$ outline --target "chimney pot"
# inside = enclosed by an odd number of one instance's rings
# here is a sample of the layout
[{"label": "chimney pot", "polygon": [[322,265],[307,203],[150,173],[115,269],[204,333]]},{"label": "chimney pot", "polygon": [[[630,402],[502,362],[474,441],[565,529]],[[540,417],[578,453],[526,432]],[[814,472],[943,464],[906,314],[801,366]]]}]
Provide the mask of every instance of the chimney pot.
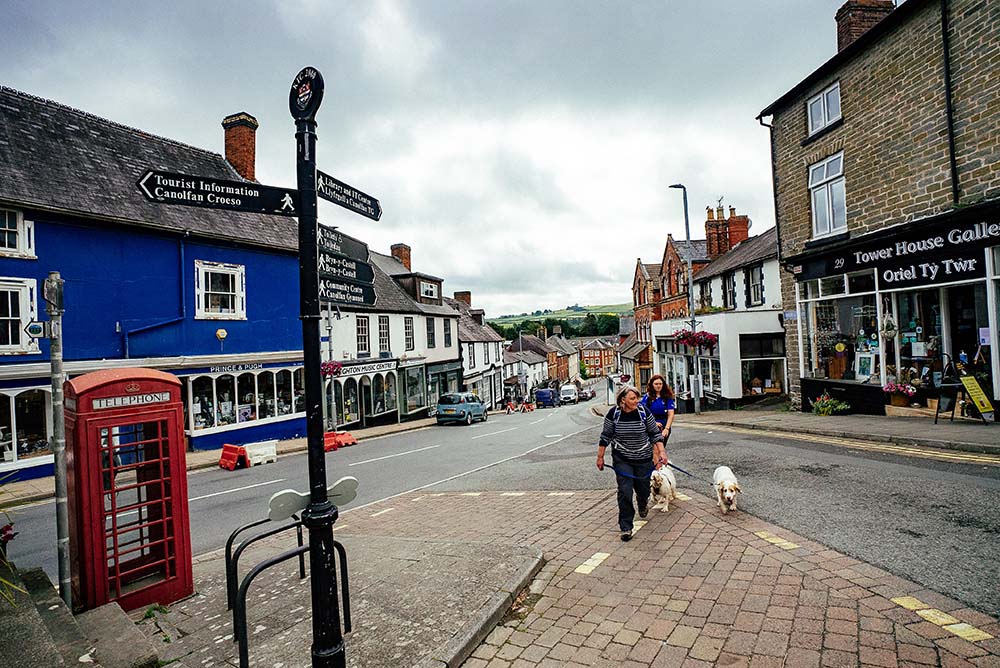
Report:
[{"label": "chimney pot", "polygon": [[731,206],[729,208],[729,214],[730,218],[732,218],[736,216],[736,211],[735,207]]},{"label": "chimney pot", "polygon": [[719,205],[716,210],[716,218],[720,221],[725,219],[724,211],[724,207],[720,205]]},{"label": "chimney pot", "polygon": [[710,206],[708,206],[707,208],[706,206],[707,214],[707,220],[714,220],[714,212]]},{"label": "chimney pot", "polygon": [[454,298],[455,300],[463,303],[467,306],[471,308],[471,291],[455,291],[454,294]]},{"label": "chimney pot", "polygon": [[245,112],[241,112],[225,117],[222,122],[224,133],[225,157],[241,177],[250,181],[255,181],[255,134],[259,124],[256,118]]},{"label": "chimney pot", "polygon": [[390,248],[392,257],[404,265],[407,270],[411,272],[411,248],[407,245],[402,243],[392,244]]},{"label": "chimney pot", "polygon": [[894,10],[895,6],[894,0],[847,0],[836,13],[835,18],[837,25],[838,51],[842,51],[855,41]]}]

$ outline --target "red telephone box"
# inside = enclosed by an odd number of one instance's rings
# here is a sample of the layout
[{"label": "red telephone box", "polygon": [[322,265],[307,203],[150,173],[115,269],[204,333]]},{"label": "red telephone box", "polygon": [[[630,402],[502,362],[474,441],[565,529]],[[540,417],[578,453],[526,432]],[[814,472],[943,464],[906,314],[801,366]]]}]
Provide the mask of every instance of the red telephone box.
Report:
[{"label": "red telephone box", "polygon": [[125,610],[176,601],[193,593],[193,581],[188,508],[181,386],[176,376],[150,369],[133,368],[89,373],[64,383],[71,563],[74,603],[87,610],[115,601]]}]

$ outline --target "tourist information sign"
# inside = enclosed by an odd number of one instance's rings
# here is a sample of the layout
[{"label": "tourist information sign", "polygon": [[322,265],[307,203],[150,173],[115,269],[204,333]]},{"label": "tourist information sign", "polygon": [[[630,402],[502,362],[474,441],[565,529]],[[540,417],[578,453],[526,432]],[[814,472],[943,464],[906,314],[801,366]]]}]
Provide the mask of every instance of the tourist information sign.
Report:
[{"label": "tourist information sign", "polygon": [[209,208],[287,216],[297,216],[298,196],[296,189],[280,188],[244,181],[233,181],[152,170],[148,170],[137,182],[139,188],[148,200],[159,203],[176,204]]},{"label": "tourist information sign", "polygon": [[382,213],[380,202],[375,198],[317,169],[317,177],[316,190],[318,195],[329,201],[376,221],[378,221]]}]

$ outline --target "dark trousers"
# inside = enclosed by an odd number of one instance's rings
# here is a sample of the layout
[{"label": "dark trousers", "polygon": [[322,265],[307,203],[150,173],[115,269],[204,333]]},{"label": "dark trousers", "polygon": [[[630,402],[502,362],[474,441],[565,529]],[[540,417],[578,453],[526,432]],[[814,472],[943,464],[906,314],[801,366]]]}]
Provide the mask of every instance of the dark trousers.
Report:
[{"label": "dark trousers", "polygon": [[613,463],[616,473],[617,487],[618,517],[619,525],[622,532],[632,531],[635,512],[632,499],[634,493],[639,507],[644,508],[648,506],[651,485],[650,476],[653,466],[652,459],[645,461],[634,461],[612,456]]}]

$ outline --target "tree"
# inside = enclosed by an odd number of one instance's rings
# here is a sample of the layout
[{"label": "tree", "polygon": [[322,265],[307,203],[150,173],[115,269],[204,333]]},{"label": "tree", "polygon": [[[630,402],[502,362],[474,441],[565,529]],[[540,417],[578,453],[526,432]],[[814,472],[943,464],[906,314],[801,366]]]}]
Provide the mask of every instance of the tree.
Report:
[{"label": "tree", "polygon": [[583,336],[594,336],[598,334],[597,327],[597,318],[592,314],[587,314],[583,321],[578,333]]}]

